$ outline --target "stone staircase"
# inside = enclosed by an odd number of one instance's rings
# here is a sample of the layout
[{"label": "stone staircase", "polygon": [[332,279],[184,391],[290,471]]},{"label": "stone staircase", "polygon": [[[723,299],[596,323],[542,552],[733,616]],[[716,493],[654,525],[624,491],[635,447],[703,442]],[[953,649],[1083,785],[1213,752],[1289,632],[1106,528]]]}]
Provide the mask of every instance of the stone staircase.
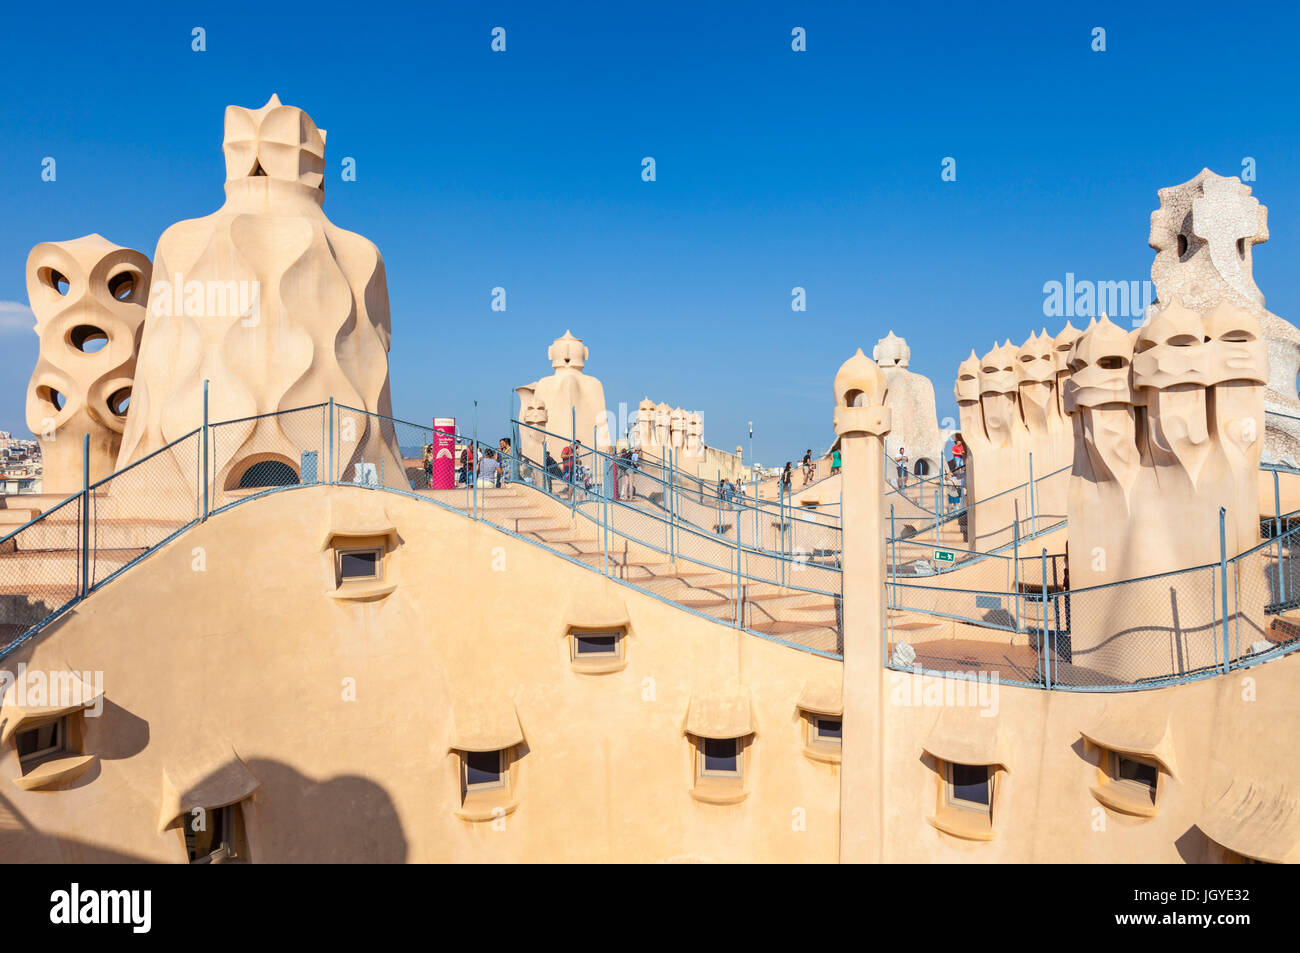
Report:
[{"label": "stone staircase", "polygon": [[[478,491],[477,507],[479,519],[535,541],[554,551],[640,588],[664,600],[734,627],[737,622],[736,578],[732,572],[680,557],[675,559],[655,549],[611,532],[606,554],[601,524],[580,510],[574,514],[566,503],[525,484],[514,484]],[[774,583],[742,581],[739,604],[742,627],[815,650],[840,653],[838,598],[784,587]],[[425,492],[420,493],[467,513],[473,507],[464,489]]]}]

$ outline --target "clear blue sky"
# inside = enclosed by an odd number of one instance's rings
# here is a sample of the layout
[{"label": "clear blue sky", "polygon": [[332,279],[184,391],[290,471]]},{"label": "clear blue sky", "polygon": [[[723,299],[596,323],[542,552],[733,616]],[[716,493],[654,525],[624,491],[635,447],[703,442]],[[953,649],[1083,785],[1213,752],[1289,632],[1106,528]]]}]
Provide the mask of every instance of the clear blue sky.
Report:
[{"label": "clear blue sky", "polygon": [[[1005,336],[1018,343],[1042,325],[1043,283],[1073,273],[1088,280],[1148,280],[1153,252],[1145,245],[1157,188],[1185,181],[1205,166],[1231,176],[1256,159],[1255,193],[1270,209],[1271,242],[1255,250],[1255,275],[1272,311],[1296,321],[1300,291],[1290,274],[1300,246],[1300,155],[1297,151],[1296,4],[1184,4],[1162,13],[1143,4],[701,4],[648,4],[309,4],[282,18],[262,4],[157,5],[157,14],[50,12],[7,14],[0,53],[0,302],[25,302],[24,261],[32,244],[96,232],[150,254],[168,224],[213,212],[223,200],[222,120],[226,104],[260,107],[272,91],[328,129],[326,214],[376,242],[386,259],[393,322],[392,391],[397,417],[426,422],[433,413],[467,418],[476,397],[485,432],[501,428],[511,387],[549,373],[544,350],[566,327],[585,340],[611,406],[649,396],[703,412],[708,442],[735,447],[753,418],[758,461],[772,465],[830,441],[831,379],[842,360],[892,329],[910,341],[913,368],[935,381],[940,416],[955,413],[951,387],[959,360]],[[25,434],[22,404],[36,349],[30,317],[0,304],[0,428]],[[489,310],[492,287],[507,288],[508,312]],[[791,287],[807,288],[808,311],[791,312]],[[340,182],[342,157],[356,158],[358,181]],[[41,182],[42,157],[57,158],[57,182]],[[641,181],[641,157],[657,159],[657,182]],[[808,52],[791,51],[791,28],[806,28]],[[489,50],[494,26],[507,29],[507,52]],[[207,52],[191,52],[192,27],[206,28]],[[957,158],[957,181],[940,181],[943,157]],[[1106,28],[1106,52],[1090,49],[1095,26]]]}]

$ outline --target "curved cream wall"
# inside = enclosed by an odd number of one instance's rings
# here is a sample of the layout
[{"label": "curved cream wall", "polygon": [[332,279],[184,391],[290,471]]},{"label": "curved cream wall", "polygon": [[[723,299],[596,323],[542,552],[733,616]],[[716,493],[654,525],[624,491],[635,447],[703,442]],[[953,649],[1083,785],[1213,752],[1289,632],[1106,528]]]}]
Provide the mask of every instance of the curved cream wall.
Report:
[{"label": "curved cream wall", "polygon": [[[181,862],[184,853],[177,832],[157,833],[163,772],[209,742],[229,742],[261,783],[246,813],[253,861],[835,861],[837,853],[838,767],[806,758],[796,703],[808,682],[839,686],[840,665],[693,616],[428,502],[359,488],[318,487],[271,494],[210,519],[107,586],[3,665],[104,671],[105,713],[86,720],[86,752],[100,754],[99,764],[63,790],[22,792],[12,783],[19,770],[12,744],[0,752],[0,804],[13,818],[0,826],[0,856],[9,861],[128,859]],[[449,754],[459,698],[513,699],[528,750],[518,763],[518,809],[505,818],[505,830],[459,818],[458,757]],[[732,805],[704,804],[691,796],[692,759],[683,727],[692,694],[750,690],[755,727],[744,802]],[[376,602],[340,602],[330,596],[333,570],[322,548],[329,532],[376,532],[391,524],[400,539],[387,567],[397,590]],[[585,676],[570,669],[565,618],[621,601],[630,620],[628,666],[621,672]],[[341,701],[346,678],[356,679],[356,702]]]}]

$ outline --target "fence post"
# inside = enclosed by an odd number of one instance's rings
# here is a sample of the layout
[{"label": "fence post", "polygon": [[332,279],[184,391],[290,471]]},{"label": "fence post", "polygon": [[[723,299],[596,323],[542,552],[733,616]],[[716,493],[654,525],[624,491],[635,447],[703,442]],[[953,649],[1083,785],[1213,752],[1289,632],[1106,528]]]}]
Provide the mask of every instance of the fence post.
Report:
[{"label": "fence post", "polygon": [[741,546],[741,512],[739,508],[735,512],[736,539],[736,627],[742,627],[741,566],[742,555]]},{"label": "fence post", "polygon": [[1046,676],[1045,683],[1047,690],[1051,689],[1051,678],[1050,663],[1053,644],[1048,638],[1047,586],[1046,563],[1047,555],[1045,546],[1041,551],[1041,570],[1042,574],[1041,581],[1042,609],[1040,633],[1040,637],[1045,663],[1045,672]]},{"label": "fence post", "polygon": [[1013,551],[1014,585],[1013,595],[1015,608],[1015,630],[1018,634],[1021,630],[1020,617],[1020,596],[1019,549],[1020,536],[1019,531],[1019,521],[1018,500],[1013,501],[1015,517],[1013,528]]},{"label": "fence post", "polygon": [[[897,608],[898,563],[897,558],[897,542],[895,526],[895,515],[894,504],[890,503],[890,535],[891,565],[886,576],[886,582],[892,576],[894,582],[893,589],[893,596],[894,608]],[[886,605],[886,617],[888,618],[890,606]],[[841,534],[843,534],[843,524],[841,520]],[[843,549],[843,541],[841,541],[841,549]]]},{"label": "fence post", "polygon": [[511,480],[517,483],[520,479],[520,462],[522,455],[522,449],[520,429],[517,421],[511,419],[510,428],[512,441],[511,446]]},{"label": "fence post", "polygon": [[1283,571],[1283,558],[1281,537],[1279,473],[1275,468],[1272,473],[1275,502],[1274,535],[1276,543],[1277,561],[1277,602],[1282,603],[1287,602],[1286,585],[1286,575]]},{"label": "fence post", "polygon": [[[607,491],[604,497],[604,525],[603,529],[604,573],[610,576],[609,553],[610,527],[609,520],[611,498]],[[611,475],[616,486],[618,481],[615,459],[612,458],[606,462],[605,471],[605,481],[607,486]]]},{"label": "fence post", "polygon": [[668,447],[668,478],[667,488],[669,551],[670,559],[675,560],[675,484],[674,465],[675,461],[672,448]]},{"label": "fence post", "polygon": [[202,459],[203,463],[202,488],[203,497],[202,510],[202,520],[206,520],[209,514],[209,500],[210,496],[209,481],[209,381],[205,378],[203,388],[203,416],[202,439]]},{"label": "fence post", "polygon": [[86,433],[83,439],[83,490],[81,508],[81,598],[85,598],[89,591],[89,549],[91,544],[89,534],[89,511],[90,497],[89,454],[90,435]]},{"label": "fence post", "polygon": [[1030,514],[1031,534],[1036,536],[1037,532],[1035,493],[1035,489],[1033,471],[1033,456],[1031,451],[1029,454],[1029,478],[1028,485]]},{"label": "fence post", "polygon": [[333,397],[329,397],[328,422],[329,428],[328,455],[329,477],[328,481],[331,485],[335,483],[335,402]]},{"label": "fence post", "polygon": [[1229,657],[1227,576],[1226,531],[1225,525],[1226,513],[1225,507],[1220,507],[1219,514],[1220,558],[1221,602],[1223,625],[1223,672],[1228,672],[1230,668]]},{"label": "fence post", "polygon": [[783,588],[786,584],[786,568],[785,511],[785,490],[783,476],[778,482],[778,523],[777,530],[779,537],[781,576],[781,584]]}]

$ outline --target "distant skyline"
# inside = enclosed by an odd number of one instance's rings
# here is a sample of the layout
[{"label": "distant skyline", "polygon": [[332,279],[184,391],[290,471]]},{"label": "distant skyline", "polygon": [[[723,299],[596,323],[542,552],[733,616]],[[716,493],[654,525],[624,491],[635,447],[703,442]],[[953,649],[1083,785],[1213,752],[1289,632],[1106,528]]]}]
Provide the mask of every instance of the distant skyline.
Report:
[{"label": "distant skyline", "polygon": [[[333,222],[374,240],[385,258],[392,312],[391,386],[395,416],[427,425],[434,414],[470,420],[476,398],[481,437],[503,431],[514,388],[550,373],[545,348],[568,328],[585,342],[613,413],[646,397],[702,412],[707,443],[749,453],[748,420],[758,461],[772,467],[831,442],[831,380],[843,360],[893,331],[909,341],[912,369],[934,381],[939,418],[956,416],[952,388],[959,361],[1008,338],[1017,345],[1042,328],[1057,334],[1066,318],[1046,315],[1049,282],[1122,282],[1147,297],[1153,255],[1146,242],[1157,189],[1192,179],[1202,168],[1242,176],[1269,210],[1270,242],[1254,248],[1255,277],[1271,311],[1294,323],[1300,314],[1300,288],[1290,268],[1300,250],[1300,159],[1293,54],[1300,18],[1294,6],[1181,3],[1174,12],[1135,5],[864,8],[855,4],[633,5],[567,4],[556,10],[503,2],[482,9],[385,4],[382,13],[336,13],[327,5],[289,17],[221,5],[132,17],[78,13],[50,29],[47,14],[7,14],[0,63],[0,356],[0,429],[25,438],[24,393],[38,353],[25,291],[24,263],[32,245],[95,233],[153,256],[159,234],[175,221],[208,215],[223,203],[222,123],[227,104],[259,108],[273,92],[328,130],[325,210]],[[507,311],[492,311],[493,288],[505,288]],[[491,50],[493,28],[505,29],[506,51]],[[807,311],[791,311],[793,289],[804,289]],[[56,160],[56,180],[41,180],[46,157]],[[794,29],[805,30],[806,51],[791,49]],[[642,180],[644,158],[654,157],[655,181]],[[346,158],[355,161],[356,181],[343,181]],[[193,51],[194,28],[202,29],[206,50]]]}]

